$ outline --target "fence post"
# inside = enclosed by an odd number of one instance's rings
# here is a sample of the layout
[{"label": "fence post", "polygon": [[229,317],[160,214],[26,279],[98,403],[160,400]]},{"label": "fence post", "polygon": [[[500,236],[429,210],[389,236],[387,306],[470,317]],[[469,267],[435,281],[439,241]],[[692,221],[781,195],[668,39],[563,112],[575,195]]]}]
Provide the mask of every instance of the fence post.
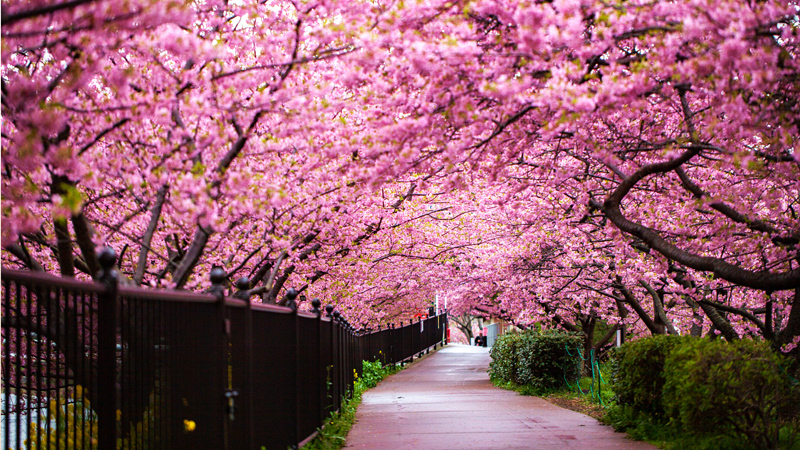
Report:
[{"label": "fence post", "polygon": [[[329,353],[330,365],[325,368],[325,387],[326,397],[328,394],[328,389],[330,389],[330,411],[331,413],[336,410],[336,402],[334,384],[335,383],[334,376],[335,351],[334,338],[334,325],[333,312],[334,308],[333,305],[327,305],[325,309],[326,313],[326,317],[330,320]],[[329,376],[331,380],[327,380]]]},{"label": "fence post", "polygon": [[293,420],[291,448],[296,450],[300,441],[299,392],[301,388],[299,376],[300,356],[300,338],[298,309],[295,300],[298,296],[296,289],[290,288],[286,291],[285,300],[285,305],[292,309],[294,337],[294,353],[293,376],[294,380],[292,384],[293,393],[292,397],[291,414]]},{"label": "fence post", "polygon": [[334,390],[336,411],[340,409],[342,396],[343,370],[342,368],[344,360],[340,319],[340,313],[337,311],[333,311],[333,328],[335,328],[335,349],[336,353],[334,362],[335,384],[335,388]]},{"label": "fence post", "polygon": [[348,393],[352,396],[354,388],[354,384],[353,371],[355,367],[354,360],[353,329],[349,322],[343,317],[345,325],[345,330],[347,361],[346,379],[347,381],[346,388]]},{"label": "fence post", "polygon": [[410,363],[413,363],[414,359],[415,350],[414,341],[413,320],[413,317],[409,320],[410,340],[409,344],[410,356]]},{"label": "fence post", "polygon": [[404,336],[403,323],[401,319],[399,323],[400,327],[395,330],[399,331],[400,337],[400,354],[399,358],[400,358],[401,367],[404,367],[405,363],[405,341]]},{"label": "fence post", "polygon": [[245,390],[244,395],[246,396],[243,400],[245,403],[245,424],[246,436],[245,443],[247,448],[251,448],[253,440],[254,428],[253,398],[254,394],[253,385],[253,350],[252,327],[252,305],[250,301],[250,281],[248,277],[242,277],[235,283],[238,290],[232,297],[246,301],[244,338],[245,348],[245,375],[244,386]]},{"label": "fence post", "polygon": [[232,380],[229,366],[230,362],[228,357],[230,348],[231,322],[227,315],[225,300],[224,288],[223,284],[227,277],[226,271],[218,266],[214,266],[210,273],[210,278],[212,285],[209,292],[216,297],[218,312],[222,327],[218,359],[221,363],[221,373],[223,382],[222,391],[224,398],[225,411],[219,411],[223,414],[223,433],[224,449],[228,450],[230,434],[229,432],[230,424],[234,419],[235,409],[235,399],[238,395],[238,391],[234,390],[232,386]]},{"label": "fence post", "polygon": [[311,312],[317,316],[318,336],[318,377],[321,377],[317,380],[320,390],[318,412],[318,420],[321,428],[325,420],[324,411],[325,381],[325,374],[323,358],[323,343],[322,328],[322,316],[320,308],[321,302],[319,298],[314,298],[311,303],[312,305],[312,310]]},{"label": "fence post", "polygon": [[371,344],[372,346],[372,339],[370,327],[366,327],[364,328],[366,335],[366,340],[365,338],[366,344],[366,350],[365,355],[366,353],[366,359],[373,363],[373,354]]},{"label": "fence post", "polygon": [[116,260],[116,255],[113,249],[105,246],[97,257],[102,268],[98,274],[98,279],[105,287],[105,291],[98,299],[98,397],[99,401],[97,406],[98,424],[98,445],[100,450],[116,450],[117,440],[116,413],[118,401],[116,386],[117,344],[118,306],[118,273],[114,268]]},{"label": "fence post", "polygon": [[426,317],[425,322],[428,322],[428,328],[426,332],[425,330],[426,354],[429,354],[431,349],[430,350],[431,344],[431,340],[430,336],[432,335],[431,333],[431,329],[429,321],[430,317],[429,313]]},{"label": "fence post", "polygon": [[379,352],[377,355],[379,361],[380,359],[381,363],[382,368],[385,364],[382,357],[383,353],[383,339],[382,335],[383,335],[381,327],[381,324],[377,324],[377,337],[378,343],[377,345]]},{"label": "fence post", "polygon": [[395,327],[394,323],[390,323],[389,326],[390,329],[389,334],[390,352],[392,360],[392,364],[396,365],[399,361],[396,354],[395,343]]},{"label": "fence post", "polygon": [[421,358],[425,354],[425,350],[428,346],[428,341],[425,337],[425,323],[421,316],[417,321],[419,324],[419,357]]}]

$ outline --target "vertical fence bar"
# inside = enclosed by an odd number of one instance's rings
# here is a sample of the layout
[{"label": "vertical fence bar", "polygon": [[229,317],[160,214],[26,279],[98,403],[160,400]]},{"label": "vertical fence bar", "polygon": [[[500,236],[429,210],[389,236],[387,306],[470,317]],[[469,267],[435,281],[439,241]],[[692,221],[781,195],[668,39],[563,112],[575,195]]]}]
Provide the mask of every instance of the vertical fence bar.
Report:
[{"label": "vertical fence bar", "polygon": [[331,378],[332,405],[333,411],[339,410],[340,390],[340,373],[341,355],[339,341],[338,318],[338,313],[334,311],[331,317],[331,343],[332,353],[330,370]]},{"label": "vertical fence bar", "polygon": [[292,309],[292,313],[293,335],[290,337],[294,342],[292,355],[293,359],[293,375],[290,384],[292,391],[291,401],[289,414],[292,419],[292,433],[291,448],[295,450],[301,440],[300,431],[300,397],[299,393],[302,388],[299,377],[300,359],[300,334],[299,317],[297,313],[297,305],[295,301],[297,294],[296,290],[289,288],[286,293],[286,305]]},{"label": "vertical fence bar", "polygon": [[248,449],[253,447],[254,432],[253,429],[254,425],[253,406],[253,386],[254,382],[253,375],[253,337],[252,328],[253,324],[252,319],[252,305],[250,299],[249,292],[250,281],[246,277],[239,280],[237,287],[246,294],[241,295],[246,302],[245,321],[245,374],[246,378],[244,386],[246,391],[244,400],[245,404],[246,436],[245,442]]},{"label": "vertical fence bar", "polygon": [[[61,420],[62,400],[63,394],[61,389],[62,379],[60,367],[60,349],[56,348],[52,348],[52,357],[53,369],[51,373],[55,375],[53,383],[53,395],[55,402],[55,412],[54,410],[55,420],[54,429],[56,446],[59,446],[61,439],[61,430],[62,432]],[[57,317],[62,316],[61,305],[63,293],[63,289],[57,288],[52,293],[50,298],[51,306],[54,310]],[[60,336],[62,332],[61,327],[63,320],[57,320],[54,326],[56,336]]]},{"label": "vertical fence bar", "polygon": [[210,276],[212,284],[210,293],[217,298],[217,326],[221,327],[220,344],[217,348],[218,353],[217,360],[220,365],[219,373],[222,377],[222,386],[212,386],[212,396],[224,396],[224,409],[217,413],[222,415],[221,428],[224,449],[229,450],[230,438],[229,434],[235,400],[232,389],[232,384],[229,365],[229,350],[231,330],[231,323],[228,317],[223,285],[222,284],[226,279],[225,271],[220,267],[213,267]]},{"label": "vertical fence bar", "polygon": [[312,313],[316,314],[317,318],[318,336],[317,346],[318,348],[318,360],[316,381],[319,388],[320,389],[318,399],[318,421],[320,427],[324,424],[325,416],[324,412],[325,408],[324,400],[325,396],[325,366],[323,352],[323,342],[322,313],[320,309],[321,302],[317,297],[312,300]]},{"label": "vertical fence bar", "polygon": [[401,366],[405,366],[405,343],[404,328],[401,320],[400,323],[400,327],[396,328],[396,333],[398,333],[400,342],[399,349],[399,359]]},{"label": "vertical fence bar", "polygon": [[337,341],[338,353],[337,364],[338,382],[337,409],[340,409],[342,405],[342,400],[346,394],[346,382],[345,378],[346,352],[344,329],[340,314],[337,310],[334,314],[337,320]]},{"label": "vertical fence bar", "polygon": [[333,313],[334,307],[331,305],[327,305],[325,309],[328,320],[328,326],[330,327],[330,331],[328,334],[327,357],[325,361],[326,364],[324,368],[325,386],[326,404],[329,408],[329,413],[332,413],[335,409],[334,379],[333,366],[335,362],[334,327]]},{"label": "vertical fence bar", "polygon": [[[51,400],[54,392],[53,385],[52,369],[53,355],[53,349],[49,342],[45,347],[44,359],[45,363],[45,390],[48,401],[46,403],[46,416],[44,437],[44,441],[48,450],[52,448],[51,443],[50,436],[53,430],[52,415],[49,406]],[[44,297],[45,307],[49,314],[53,314],[51,298],[52,292],[52,288],[49,286],[44,289]]]},{"label": "vertical fence bar", "polygon": [[412,336],[413,349],[412,350],[412,355],[417,355],[419,358],[419,353],[422,349],[421,342],[421,335],[419,330],[420,324],[420,320],[418,317],[417,327],[413,323],[413,318],[410,324]]},{"label": "vertical fence bar", "polygon": [[[16,387],[15,394],[16,404],[19,405],[20,401],[20,390],[19,386],[21,379],[21,375],[22,365],[19,356],[19,345],[21,334],[20,323],[18,322],[15,331],[15,339],[13,345],[9,339],[8,346],[4,350],[8,358],[12,352],[11,348],[15,349],[18,356],[15,361]],[[27,355],[28,366],[26,374],[30,375],[32,371],[32,365],[34,360],[32,354],[33,343],[30,339],[26,339],[26,343],[28,348]],[[20,411],[18,406],[17,409],[16,440],[17,448],[21,447]],[[31,312],[32,296],[30,291],[30,287],[26,287],[26,297],[28,305],[28,317],[31,317]],[[18,309],[21,300],[20,289],[18,282],[15,286],[15,297]],[[32,403],[32,399],[30,391],[32,386],[28,386],[27,404],[29,408]],[[27,429],[30,430],[31,423],[30,418],[32,412],[27,415]],[[6,403],[7,407],[12,407],[6,396],[7,401]],[[37,395],[36,402],[38,403],[40,398]],[[5,442],[10,445],[9,438]],[[6,395],[11,389],[6,389]],[[7,432],[10,427],[7,423]],[[37,361],[39,361],[39,355],[37,354]],[[3,317],[9,317],[5,313]]]},{"label": "vertical fence bar", "polygon": [[[99,304],[101,301],[101,295],[96,295],[91,298],[89,305],[89,313],[88,334],[90,354],[94,357],[96,357],[98,352],[98,335],[96,331],[98,327],[99,313]],[[91,389],[98,385],[97,372],[89,370],[89,385],[84,387]],[[97,414],[90,414],[88,430],[93,430],[97,421]]]},{"label": "vertical fence bar", "polygon": [[348,360],[349,358],[347,342],[347,332],[343,316],[340,315],[339,320],[339,329],[341,353],[340,370],[340,395],[342,399],[342,405],[347,396],[348,385],[347,381]]},{"label": "vertical fence bar", "polygon": [[116,418],[117,393],[115,384],[116,376],[116,352],[118,312],[118,274],[114,267],[116,260],[116,254],[109,246],[100,251],[99,260],[102,269],[98,280],[105,285],[105,291],[98,299],[97,339],[98,343],[98,396],[95,404],[98,417],[98,444],[100,450],[112,450],[116,448],[117,435]]},{"label": "vertical fence bar", "polygon": [[393,351],[394,361],[395,364],[400,364],[402,359],[402,341],[401,330],[392,322],[392,333],[391,331]]},{"label": "vertical fence bar", "polygon": [[373,336],[368,327],[365,331],[365,345],[364,343],[366,349],[365,354],[367,355],[365,359],[371,361],[371,362],[377,359],[377,355],[374,354],[372,346]]},{"label": "vertical fence bar", "polygon": [[240,403],[244,402],[244,405],[239,407],[245,412],[239,420],[244,421],[244,446],[249,449],[253,447],[254,438],[253,419],[254,421],[253,402],[254,393],[253,388],[254,383],[253,376],[253,314],[249,291],[250,287],[250,281],[248,277],[241,277],[236,283],[237,291],[232,297],[245,301],[243,338],[244,336],[243,375],[244,379],[242,383],[243,390],[240,394]]},{"label": "vertical fence bar", "polygon": [[[39,362],[39,354],[34,360],[33,349],[34,345],[30,338],[26,338],[25,342],[27,349],[27,368],[25,373],[27,380],[24,388],[28,391],[27,404],[30,409],[26,415],[25,426],[29,436],[31,428],[31,416],[34,410],[32,407],[34,400],[37,405],[36,409],[38,412],[39,397],[34,398],[32,393],[33,387],[31,381],[31,376],[33,373],[33,367],[34,361]],[[29,286],[25,288],[25,298],[28,317],[32,317],[33,307],[33,297]],[[24,298],[20,295],[20,286],[17,282],[16,289],[17,310],[22,312],[22,307],[19,302]],[[4,349],[7,355],[11,352],[11,347],[10,342],[6,342]],[[19,341],[12,346],[17,348],[17,353],[19,353]],[[3,317],[8,317],[9,311],[3,311]],[[6,398],[6,407],[9,407],[8,398]],[[6,422],[6,431],[10,428]],[[17,437],[21,431],[17,428]],[[6,439],[6,445],[10,445],[8,439]],[[8,301],[7,295],[5,300]],[[18,377],[17,382],[20,382]]]},{"label": "vertical fence bar", "polygon": [[384,359],[383,364],[387,365],[394,362],[390,359],[392,359],[391,346],[390,331],[388,327],[381,332],[381,346],[383,353]]},{"label": "vertical fence bar", "polygon": [[349,393],[348,398],[353,395],[354,387],[354,373],[358,373],[355,369],[356,366],[355,361],[355,345],[354,347],[355,336],[351,325],[348,322],[347,331],[347,341],[348,345],[347,349],[349,354],[348,365],[347,378],[348,376],[348,389]]},{"label": "vertical fence bar", "polygon": [[[38,432],[36,434],[36,448],[42,448],[41,441],[43,437],[41,431],[43,428],[42,420],[46,418],[46,414],[42,414],[39,407],[41,403],[37,403],[43,398],[43,388],[42,381],[45,375],[43,371],[44,368],[42,362],[44,359],[42,355],[44,343],[42,339],[37,339],[36,344],[35,357],[37,362],[36,367],[36,387],[37,409],[37,418],[36,423]],[[43,289],[37,286],[35,294],[36,300],[36,314],[39,318],[44,317],[43,305],[44,301],[39,301],[43,295]],[[30,295],[31,287],[27,287]]]},{"label": "vertical fence bar", "polygon": [[343,348],[345,357],[343,363],[343,391],[345,398],[349,398],[349,394],[351,393],[352,366],[351,337],[348,324],[343,316],[342,318],[342,324]]}]

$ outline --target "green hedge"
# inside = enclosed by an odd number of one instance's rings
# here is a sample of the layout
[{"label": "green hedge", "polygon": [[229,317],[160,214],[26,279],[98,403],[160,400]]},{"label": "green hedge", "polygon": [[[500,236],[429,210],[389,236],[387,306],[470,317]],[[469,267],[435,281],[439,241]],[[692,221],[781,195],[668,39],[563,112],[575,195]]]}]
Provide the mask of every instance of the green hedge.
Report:
[{"label": "green hedge", "polygon": [[520,341],[521,333],[506,333],[497,338],[490,350],[490,354],[492,359],[489,366],[490,377],[494,379],[505,381],[513,381],[517,379],[517,348]]},{"label": "green hedge", "polygon": [[565,385],[565,377],[574,381],[580,374],[580,360],[575,356],[570,356],[567,352],[566,347],[573,349],[581,345],[582,340],[577,334],[554,330],[539,331],[535,330],[527,330],[520,333],[509,333],[502,336],[496,341],[491,350],[490,376],[495,380],[512,381],[521,385],[529,385],[541,392],[560,388]]},{"label": "green hedge", "polygon": [[721,340],[666,336],[655,336],[632,341],[613,352],[615,370],[611,381],[616,403],[609,411],[607,418],[616,427],[640,438],[670,441],[677,438],[677,448],[731,448],[762,449],[792,448],[798,430],[800,411],[800,388],[784,369],[789,364],[764,341],[742,340],[731,343]]},{"label": "green hedge", "polygon": [[706,434],[723,432],[739,435],[756,448],[765,449],[779,448],[780,429],[800,414],[800,390],[790,379],[783,367],[786,362],[783,357],[771,349],[768,343],[763,341],[741,340],[730,343],[719,340],[691,339],[673,350],[666,360],[663,399],[667,416],[684,429],[700,434]]},{"label": "green hedge", "polygon": [[637,411],[643,412],[657,418],[663,416],[664,412],[662,401],[662,390],[665,383],[664,366],[667,357],[671,350],[680,344],[683,339],[675,336],[659,335],[629,342],[612,352],[613,369],[611,386],[615,394],[616,403],[633,407]]}]

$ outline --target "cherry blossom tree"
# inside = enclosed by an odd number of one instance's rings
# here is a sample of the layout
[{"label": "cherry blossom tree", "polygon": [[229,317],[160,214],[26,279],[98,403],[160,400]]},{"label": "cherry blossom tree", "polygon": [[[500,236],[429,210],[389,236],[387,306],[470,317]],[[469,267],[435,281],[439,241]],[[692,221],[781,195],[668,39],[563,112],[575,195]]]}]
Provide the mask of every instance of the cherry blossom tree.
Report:
[{"label": "cherry blossom tree", "polygon": [[436,291],[448,294],[454,313],[495,315],[520,324],[544,322],[585,332],[589,344],[597,322],[632,333],[719,334],[732,340],[752,333],[788,350],[800,335],[799,202],[797,12],[795,3],[779,0],[759,2],[613,2],[589,0],[513,1],[340,2],[331,0],[246,2],[60,1],[4,2],[2,32],[3,264],[88,278],[97,272],[96,246],[110,243],[120,254],[120,267],[131,283],[205,290],[208,269],[219,264],[234,278],[247,276],[257,300],[277,303],[285,286],[296,286],[307,298],[321,297],[369,326],[407,319],[430,302]]},{"label": "cherry blossom tree", "polygon": [[685,306],[683,316],[693,321],[700,312],[729,340],[754,331],[781,346],[800,335],[800,309],[796,308],[800,278],[797,256],[798,157],[794,148],[797,134],[797,8],[790,2],[723,2],[710,8],[706,2],[632,3],[565,0],[539,3],[509,2],[391,4],[382,11],[380,22],[361,37],[348,87],[359,92],[358,103],[371,105],[359,139],[370,146],[352,145],[378,178],[390,178],[409,171],[434,175],[452,188],[462,188],[474,172],[519,194],[516,203],[540,204],[530,193],[559,191],[564,211],[557,233],[569,237],[568,228],[587,222],[613,238],[613,265],[606,264],[616,295],[595,297],[611,305],[635,289],[655,299],[653,314],[669,330],[672,320],[662,314],[665,295]]}]

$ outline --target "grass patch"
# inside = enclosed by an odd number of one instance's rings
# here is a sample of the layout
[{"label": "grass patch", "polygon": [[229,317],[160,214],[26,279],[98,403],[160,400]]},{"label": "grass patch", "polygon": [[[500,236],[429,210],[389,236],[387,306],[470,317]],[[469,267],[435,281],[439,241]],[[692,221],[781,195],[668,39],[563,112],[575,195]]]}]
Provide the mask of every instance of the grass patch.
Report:
[{"label": "grass patch", "polygon": [[[493,386],[514,391],[522,395],[542,397],[549,402],[561,407],[587,415],[599,420],[604,416],[605,410],[596,399],[592,397],[591,393],[585,394],[580,393],[576,388],[541,389],[531,385],[522,385],[512,381],[505,381],[497,379],[492,379]],[[613,396],[613,392],[604,385],[601,390],[601,394],[605,404],[608,404]],[[588,392],[591,385],[591,377],[584,377],[579,381],[583,392]]]},{"label": "grass patch", "polygon": [[382,367],[380,362],[373,362],[363,361],[363,367],[362,376],[356,378],[354,385],[354,391],[352,396],[343,402],[339,411],[333,413],[326,419],[324,428],[320,430],[316,438],[301,448],[304,450],[337,450],[345,445],[347,435],[354,423],[357,408],[361,401],[363,392],[375,386],[386,377],[401,370],[401,366],[391,365]]}]

